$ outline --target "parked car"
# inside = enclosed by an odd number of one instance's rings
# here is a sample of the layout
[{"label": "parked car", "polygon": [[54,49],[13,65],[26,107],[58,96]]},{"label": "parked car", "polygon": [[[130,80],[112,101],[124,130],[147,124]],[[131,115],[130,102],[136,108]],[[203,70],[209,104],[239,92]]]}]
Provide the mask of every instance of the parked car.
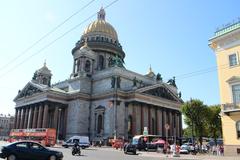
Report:
[{"label": "parked car", "polygon": [[87,136],[74,136],[70,138],[66,141],[64,142],[63,142],[62,146],[66,148],[74,146],[75,143],[78,142],[81,148],[84,149],[89,147],[90,146],[89,137]]},{"label": "parked car", "polygon": [[163,148],[165,143],[166,143],[165,140],[161,139],[157,139],[151,143],[157,145],[157,147]]},{"label": "parked car", "polygon": [[[143,150],[148,151],[157,151],[157,149],[158,145],[152,143],[152,139],[157,138],[158,138],[158,136],[152,135],[145,136],[141,135],[136,135],[138,136],[134,136],[132,141],[132,145],[133,143],[139,151]],[[146,137],[146,141],[145,139]]]},{"label": "parked car", "polygon": [[183,144],[180,148],[180,154],[189,154],[190,152],[190,146],[185,144]]},{"label": "parked car", "polygon": [[213,147],[211,146],[218,145],[223,145],[223,140],[221,139],[217,139],[217,141],[215,145],[215,142],[214,140],[210,140],[207,144],[207,146]]},{"label": "parked car", "polygon": [[130,153],[136,154],[136,145],[135,145],[131,143],[125,143],[124,148],[124,152],[125,154]]},{"label": "parked car", "polygon": [[123,146],[124,141],[121,139],[117,139],[112,142],[112,147],[118,149],[118,148],[122,148]]},{"label": "parked car", "polygon": [[24,141],[20,142],[14,142],[7,145],[3,147],[0,154],[0,158],[4,158],[3,159],[7,158],[7,160],[18,160],[22,159],[27,160],[61,160],[63,159],[63,155],[62,152],[51,150],[37,143],[29,141]]}]

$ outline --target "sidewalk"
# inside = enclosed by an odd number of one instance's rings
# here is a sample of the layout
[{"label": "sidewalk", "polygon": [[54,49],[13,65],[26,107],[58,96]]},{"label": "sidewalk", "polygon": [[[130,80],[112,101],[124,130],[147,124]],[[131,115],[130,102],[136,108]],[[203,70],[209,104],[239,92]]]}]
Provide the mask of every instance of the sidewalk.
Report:
[{"label": "sidewalk", "polygon": [[240,160],[240,157],[228,156],[216,156],[207,154],[203,154],[191,155],[190,154],[186,155],[181,154],[180,157],[172,157],[171,153],[167,158],[167,155],[165,154],[153,152],[138,152],[139,154],[139,156],[150,157],[156,157],[170,159],[188,160]]}]

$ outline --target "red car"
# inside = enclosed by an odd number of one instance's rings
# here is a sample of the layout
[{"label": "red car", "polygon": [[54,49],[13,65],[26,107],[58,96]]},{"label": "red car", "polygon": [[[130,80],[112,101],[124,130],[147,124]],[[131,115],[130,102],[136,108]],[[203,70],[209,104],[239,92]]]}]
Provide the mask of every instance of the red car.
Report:
[{"label": "red car", "polygon": [[114,148],[118,149],[119,148],[123,148],[123,145],[124,143],[122,139],[117,139],[113,141],[112,146]]}]

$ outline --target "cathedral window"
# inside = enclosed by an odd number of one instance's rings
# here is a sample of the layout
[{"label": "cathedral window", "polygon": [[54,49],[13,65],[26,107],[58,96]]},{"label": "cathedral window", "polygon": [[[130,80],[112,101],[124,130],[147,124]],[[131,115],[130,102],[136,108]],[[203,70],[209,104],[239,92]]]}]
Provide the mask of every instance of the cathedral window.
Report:
[{"label": "cathedral window", "polygon": [[96,120],[98,120],[97,125],[97,132],[98,134],[102,134],[103,130],[103,116],[102,115],[98,115],[98,119]]},{"label": "cathedral window", "polygon": [[99,55],[99,70],[105,69],[104,68],[104,57],[101,55]]},{"label": "cathedral window", "polygon": [[85,64],[85,70],[86,72],[90,72],[91,64],[89,60],[87,60]]},{"label": "cathedral window", "polygon": [[47,85],[48,83],[47,77],[46,79],[44,76],[43,80],[42,80],[44,85]]},{"label": "cathedral window", "polygon": [[77,72],[81,71],[80,70],[80,60],[78,60],[77,63]]}]

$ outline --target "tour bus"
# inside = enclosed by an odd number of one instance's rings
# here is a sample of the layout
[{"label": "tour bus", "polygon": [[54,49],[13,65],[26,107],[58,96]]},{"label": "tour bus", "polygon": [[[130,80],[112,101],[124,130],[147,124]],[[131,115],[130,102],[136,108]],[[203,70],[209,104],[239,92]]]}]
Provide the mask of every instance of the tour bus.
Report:
[{"label": "tour bus", "polygon": [[41,144],[45,146],[54,146],[56,143],[56,129],[50,128],[32,128],[30,129],[12,129],[9,136],[9,142],[20,141],[29,140],[40,143]]},{"label": "tour bus", "polygon": [[138,150],[157,150],[157,145],[153,144],[152,142],[162,137],[158,136],[159,135],[137,135],[135,136],[134,136],[132,140],[132,144],[135,145]]}]

